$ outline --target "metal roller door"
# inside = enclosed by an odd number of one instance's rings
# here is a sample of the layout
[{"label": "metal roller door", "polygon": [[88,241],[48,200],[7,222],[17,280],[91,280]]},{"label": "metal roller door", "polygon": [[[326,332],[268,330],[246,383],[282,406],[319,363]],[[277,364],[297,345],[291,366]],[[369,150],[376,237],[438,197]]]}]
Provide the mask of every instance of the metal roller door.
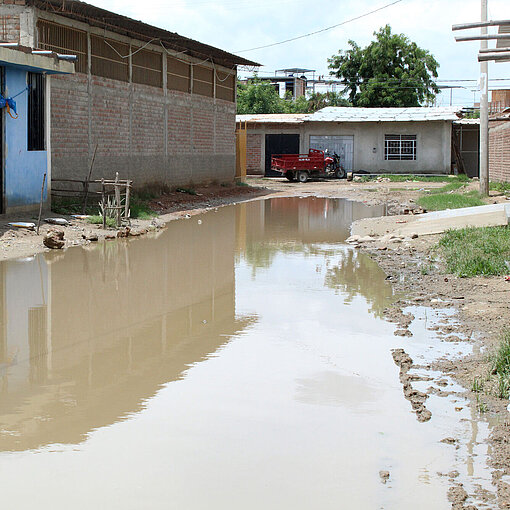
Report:
[{"label": "metal roller door", "polygon": [[353,167],[353,136],[351,135],[346,136],[314,135],[310,135],[310,149],[326,150],[327,149],[329,153],[337,153],[340,157],[340,162],[346,171],[352,171]]}]

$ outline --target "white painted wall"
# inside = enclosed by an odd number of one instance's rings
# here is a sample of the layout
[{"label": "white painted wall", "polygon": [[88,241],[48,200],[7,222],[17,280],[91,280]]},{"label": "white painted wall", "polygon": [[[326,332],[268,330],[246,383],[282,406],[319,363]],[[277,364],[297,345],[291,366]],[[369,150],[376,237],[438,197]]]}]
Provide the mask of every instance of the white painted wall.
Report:
[{"label": "white painted wall", "polygon": [[[354,172],[365,171],[372,173],[412,173],[449,174],[451,169],[451,121],[428,121],[424,122],[368,122],[348,123],[326,122],[308,122],[297,125],[248,124],[248,134],[266,134],[291,133],[300,135],[300,152],[307,154],[311,135],[350,135],[354,137],[354,147],[353,168]],[[384,156],[384,140],[386,134],[417,135],[417,159],[413,161],[385,161]],[[264,160],[265,148],[263,135],[260,173],[264,173]]]}]

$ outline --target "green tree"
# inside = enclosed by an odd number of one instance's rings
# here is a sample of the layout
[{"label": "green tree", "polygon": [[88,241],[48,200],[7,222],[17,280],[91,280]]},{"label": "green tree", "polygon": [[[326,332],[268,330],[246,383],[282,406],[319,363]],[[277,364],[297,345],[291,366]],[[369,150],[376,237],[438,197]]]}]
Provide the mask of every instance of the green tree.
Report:
[{"label": "green tree", "polygon": [[248,83],[244,83],[238,82],[237,93],[237,114],[262,114],[285,113],[285,102],[280,97],[274,86],[268,82],[263,81],[257,78],[250,79]]},{"label": "green tree", "polygon": [[348,41],[351,49],[342,51],[328,59],[330,74],[339,78],[345,86],[344,92],[348,92],[351,103],[359,107],[416,107],[433,101],[439,90],[434,80],[438,75],[437,71],[439,64],[429,52],[419,47],[403,34],[392,34],[390,25],[386,25],[373,35],[377,38],[366,47],[362,48],[352,40]]}]

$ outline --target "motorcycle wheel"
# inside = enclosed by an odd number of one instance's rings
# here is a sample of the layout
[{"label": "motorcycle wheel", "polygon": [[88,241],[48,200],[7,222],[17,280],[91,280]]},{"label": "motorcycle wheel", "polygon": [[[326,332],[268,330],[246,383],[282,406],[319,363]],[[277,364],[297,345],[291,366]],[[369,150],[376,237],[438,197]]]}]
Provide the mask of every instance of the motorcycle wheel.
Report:
[{"label": "motorcycle wheel", "polygon": [[337,170],[335,174],[338,179],[342,179],[346,177],[346,173],[344,168],[340,166]]}]

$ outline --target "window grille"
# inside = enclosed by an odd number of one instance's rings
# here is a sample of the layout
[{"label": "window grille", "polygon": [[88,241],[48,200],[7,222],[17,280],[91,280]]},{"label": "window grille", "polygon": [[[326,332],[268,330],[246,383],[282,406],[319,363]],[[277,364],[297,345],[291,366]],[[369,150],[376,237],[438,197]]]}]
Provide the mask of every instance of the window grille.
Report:
[{"label": "window grille", "polygon": [[167,58],[167,88],[170,90],[175,90],[183,92],[190,92],[190,64],[186,63],[179,59],[169,56]]},{"label": "window grille", "polygon": [[216,82],[216,98],[222,99],[228,101],[235,102],[235,81],[236,73],[232,74],[225,72],[217,71]]},{"label": "window grille", "polygon": [[129,81],[129,59],[124,57],[129,54],[129,45],[95,35],[91,35],[91,71],[94,75],[126,82]]},{"label": "window grille", "polygon": [[29,88],[28,99],[28,135],[27,146],[29,151],[40,151],[45,150],[45,103],[44,99],[45,93],[45,80],[43,75],[39,73],[34,73],[28,72],[28,84]]},{"label": "window grille", "polygon": [[417,139],[416,135],[385,135],[385,160],[416,160],[417,150]]},{"label": "window grille", "polygon": [[134,53],[132,56],[132,81],[136,83],[160,87],[162,86],[162,54],[160,53],[148,50],[138,50],[133,46],[130,51]]},{"label": "window grille", "polygon": [[194,66],[193,71],[193,93],[203,95],[209,97],[213,97],[214,90],[213,89],[214,80],[213,73],[214,72],[212,68],[208,68],[201,66]]},{"label": "window grille", "polygon": [[37,22],[38,42],[38,48],[46,50],[50,50],[58,53],[75,55],[78,57],[75,66],[76,72],[83,73],[87,73],[88,58],[87,43],[87,36],[86,32],[47,21],[39,19]]}]

